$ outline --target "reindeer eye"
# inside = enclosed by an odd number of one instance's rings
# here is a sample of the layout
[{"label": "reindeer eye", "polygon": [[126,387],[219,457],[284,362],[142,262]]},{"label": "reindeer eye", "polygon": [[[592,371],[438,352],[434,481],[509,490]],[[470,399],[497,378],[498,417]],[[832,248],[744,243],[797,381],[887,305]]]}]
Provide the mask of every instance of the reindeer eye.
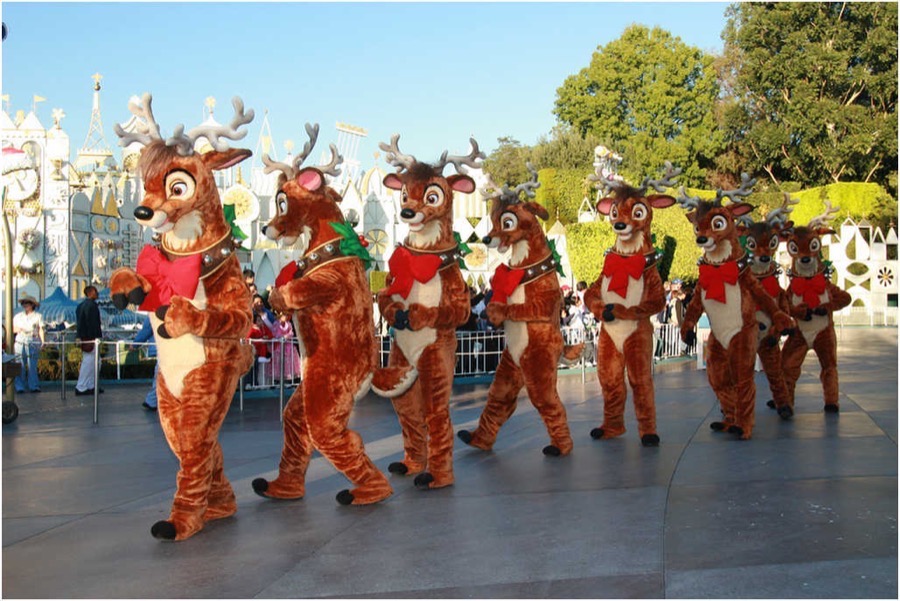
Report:
[{"label": "reindeer eye", "polygon": [[639,220],[644,220],[647,215],[647,207],[641,204],[636,204],[632,210],[632,218]]},{"label": "reindeer eye", "polygon": [[700,230],[699,225],[695,224],[693,227],[693,229],[696,236],[697,233],[698,235]]},{"label": "reindeer eye", "polygon": [[165,186],[168,198],[179,199],[189,198],[193,195],[195,188],[195,180],[188,172],[181,170],[176,170],[169,173],[166,177],[165,182]]},{"label": "reindeer eye", "polygon": [[514,214],[510,213],[504,213],[501,217],[501,229],[505,231],[510,231],[516,229],[518,223],[518,219]]},{"label": "reindeer eye", "polygon": [[618,217],[618,210],[617,206],[614,205],[611,209],[609,215],[611,219],[617,219]]},{"label": "reindeer eye", "polygon": [[408,192],[406,186],[404,185],[401,190],[401,202],[405,204],[406,203],[408,202]]},{"label": "reindeer eye", "polygon": [[425,204],[431,206],[439,206],[443,203],[444,197],[443,190],[438,186],[428,186],[425,191],[424,198]]},{"label": "reindeer eye", "polygon": [[799,251],[799,249],[796,243],[793,240],[788,243],[788,250],[791,255],[797,255]]},{"label": "reindeer eye", "polygon": [[282,192],[279,192],[276,197],[277,209],[278,213],[281,214],[287,213],[288,208],[286,195]]},{"label": "reindeer eye", "polygon": [[779,237],[776,235],[771,238],[769,242],[769,247],[772,251],[773,250],[777,249],[779,242]]},{"label": "reindeer eye", "polygon": [[812,252],[818,252],[820,249],[821,245],[819,240],[817,239],[812,239],[809,244],[809,250]]},{"label": "reindeer eye", "polygon": [[713,231],[722,231],[728,228],[728,222],[726,218],[720,215],[714,216],[711,221],[711,224]]},{"label": "reindeer eye", "polygon": [[752,238],[747,237],[746,246],[749,250],[754,251],[757,247],[756,241]]}]

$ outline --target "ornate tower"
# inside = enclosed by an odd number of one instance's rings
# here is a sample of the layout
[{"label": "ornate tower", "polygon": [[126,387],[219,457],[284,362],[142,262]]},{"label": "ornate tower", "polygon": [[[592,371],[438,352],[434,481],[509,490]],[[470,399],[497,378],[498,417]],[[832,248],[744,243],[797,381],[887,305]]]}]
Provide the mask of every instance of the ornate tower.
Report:
[{"label": "ornate tower", "polygon": [[97,73],[92,76],[94,83],[93,105],[89,130],[83,146],[79,151],[75,163],[75,168],[81,170],[89,168],[95,170],[99,168],[114,169],[116,165],[112,152],[104,137],[100,107],[100,95],[102,75]]}]

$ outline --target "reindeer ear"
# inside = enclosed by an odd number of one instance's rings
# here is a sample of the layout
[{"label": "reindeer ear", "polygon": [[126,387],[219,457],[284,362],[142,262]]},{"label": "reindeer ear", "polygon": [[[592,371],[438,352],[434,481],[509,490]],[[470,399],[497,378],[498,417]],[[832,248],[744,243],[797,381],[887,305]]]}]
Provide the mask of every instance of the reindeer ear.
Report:
[{"label": "reindeer ear", "polygon": [[323,186],[325,182],[323,173],[315,167],[308,167],[299,171],[294,180],[301,186],[307,190],[312,191],[317,191]]},{"label": "reindeer ear", "polygon": [[675,204],[677,200],[673,197],[668,195],[660,195],[651,195],[646,197],[646,199],[652,207],[657,209],[666,208]]},{"label": "reindeer ear", "polygon": [[402,181],[396,173],[390,173],[383,178],[383,183],[388,189],[398,190],[402,189]]},{"label": "reindeer ear", "polygon": [[832,234],[837,234],[835,230],[829,227],[818,227],[820,228],[816,228],[815,233],[819,236],[827,235]]},{"label": "reindeer ear", "polygon": [[736,217],[744,215],[749,213],[753,211],[754,207],[749,204],[740,202],[742,203],[735,203],[729,206],[729,211],[732,216]]},{"label": "reindeer ear", "polygon": [[226,169],[233,166],[251,156],[252,152],[247,149],[233,148],[222,152],[213,150],[200,155],[201,161],[211,170],[219,170]]},{"label": "reindeer ear", "polygon": [[739,221],[735,225],[736,230],[740,236],[744,236],[748,234],[749,229],[743,222]]},{"label": "reindeer ear", "polygon": [[688,212],[685,215],[689,222],[695,225],[697,224],[697,210],[692,210]]},{"label": "reindeer ear", "polygon": [[523,204],[524,208],[543,220],[548,220],[550,215],[546,208],[536,203],[532,202],[528,202]]},{"label": "reindeer ear", "polygon": [[470,176],[461,174],[456,174],[448,177],[447,180],[452,190],[459,192],[468,194],[474,192],[476,188],[475,182]]},{"label": "reindeer ear", "polygon": [[597,203],[596,208],[598,212],[604,215],[609,215],[614,199],[610,197],[607,197],[602,199]]},{"label": "reindeer ear", "polygon": [[787,222],[787,224],[776,230],[777,234],[782,241],[788,241],[792,236],[794,232],[793,222]]}]

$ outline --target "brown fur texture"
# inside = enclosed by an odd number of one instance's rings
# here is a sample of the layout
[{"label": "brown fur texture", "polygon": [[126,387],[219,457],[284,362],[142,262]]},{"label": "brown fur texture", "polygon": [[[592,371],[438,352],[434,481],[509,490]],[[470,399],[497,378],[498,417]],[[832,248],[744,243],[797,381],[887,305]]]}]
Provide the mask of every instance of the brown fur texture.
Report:
[{"label": "brown fur texture", "polygon": [[[790,406],[794,408],[796,383],[800,375],[802,365],[810,348],[814,349],[820,364],[820,380],[823,386],[825,410],[831,412],[839,411],[839,386],[837,364],[837,340],[834,327],[833,313],[849,305],[852,299],[849,294],[832,283],[825,273],[821,258],[821,236],[834,232],[827,228],[798,227],[785,233],[792,259],[791,282],[786,293],[789,298],[791,315],[797,320],[797,329],[788,337],[782,352],[784,376]],[[811,303],[800,291],[802,286],[809,286],[815,280],[822,281],[822,289]]]},{"label": "brown fur texture", "polygon": [[[740,244],[734,219],[752,210],[751,206],[744,203],[735,203],[724,206],[702,201],[697,210],[686,215],[697,231],[697,243],[705,250],[701,265],[701,276],[691,300],[685,312],[685,320],[682,326],[682,337],[686,342],[690,341],[698,320],[705,310],[709,315],[711,331],[708,341],[707,374],[709,382],[719,401],[724,416],[722,421],[711,424],[713,430],[735,433],[742,439],[750,439],[754,425],[755,397],[754,363],[756,354],[758,325],[756,317],[757,306],[770,315],[776,331],[782,332],[792,327],[792,322],[765,291],[743,261],[744,252]],[[735,283],[716,284],[704,282],[704,272],[717,273],[719,269],[737,274]]]},{"label": "brown fur texture", "polygon": [[[354,484],[353,489],[339,493],[338,502],[360,505],[381,501],[393,492],[388,480],[375,466],[366,454],[361,437],[347,426],[355,401],[367,392],[376,364],[376,343],[371,298],[362,260],[354,256],[344,256],[319,266],[277,287],[270,295],[270,303],[275,310],[293,312],[295,326],[305,352],[301,384],[291,397],[284,411],[284,444],[277,478],[271,481],[256,479],[253,488],[262,496],[283,499],[302,498],[305,493],[305,476],[312,453],[315,448]],[[276,197],[286,203],[278,207],[278,213],[265,228],[266,235],[274,239],[294,239],[303,233],[308,243],[301,259],[308,259],[328,246],[338,248],[342,238],[329,223],[344,223],[337,201],[341,198],[324,183],[324,175],[309,167],[280,187]]]},{"label": "brown fur texture", "polygon": [[[382,315],[396,331],[387,369],[376,375],[372,388],[378,393],[391,398],[400,423],[404,447],[404,459],[388,467],[393,473],[416,475],[416,485],[426,488],[440,488],[454,483],[452,463],[453,435],[449,407],[457,342],[454,329],[467,321],[470,312],[469,295],[458,264],[454,261],[438,270],[427,282],[415,281],[405,297],[392,291],[397,279],[393,271],[387,278],[388,287],[379,292],[377,298]],[[454,191],[474,192],[474,181],[466,175],[453,175],[445,178],[428,165],[415,163],[409,171],[387,175],[384,179],[385,186],[401,191],[401,216],[410,226],[410,234],[404,246],[415,254],[439,256],[457,251],[452,230],[452,203]],[[398,328],[397,313],[408,316],[408,327]],[[395,396],[397,390],[406,390]]]},{"label": "brown fur texture", "polygon": [[[546,455],[568,455],[573,447],[565,410],[557,390],[557,366],[563,350],[563,340],[559,323],[562,295],[554,268],[545,266],[546,271],[534,280],[528,270],[535,269],[541,274],[540,266],[552,254],[538,217],[548,218],[545,208],[531,203],[517,203],[504,206],[496,202],[491,215],[493,227],[487,238],[499,240],[500,250],[519,245],[523,250],[517,253],[519,261],[511,266],[521,280],[505,299],[495,286],[494,295],[486,310],[489,318],[495,326],[503,325],[507,336],[507,343],[494,376],[478,426],[473,432],[461,431],[458,436],[470,445],[483,450],[490,450],[495,442],[500,428],[515,412],[519,392],[525,387],[532,403],[538,411],[547,429],[551,445],[543,449]],[[497,282],[497,274],[492,282]]]},{"label": "brown fur texture", "polygon": [[639,435],[646,446],[655,446],[660,442],[656,427],[655,395],[652,374],[653,348],[653,328],[649,318],[664,309],[666,303],[664,287],[657,269],[651,235],[653,208],[667,208],[675,203],[674,197],[663,195],[646,195],[632,188],[624,188],[615,195],[598,202],[598,211],[609,216],[617,237],[616,245],[609,251],[616,256],[630,258],[639,269],[627,276],[627,287],[615,286],[625,278],[609,269],[607,262],[618,257],[607,255],[600,277],[585,292],[584,303],[601,325],[598,344],[598,376],[604,400],[604,417],[601,426],[590,433],[595,438],[613,438],[625,433],[626,372],[631,387]]},{"label": "brown fur texture", "polygon": [[[230,516],[237,510],[234,493],[223,471],[222,451],[218,441],[218,432],[230,405],[240,375],[249,369],[252,359],[250,347],[239,342],[249,333],[251,320],[250,293],[243,281],[240,265],[235,254],[231,255],[202,280],[193,299],[173,295],[168,305],[151,317],[156,329],[160,371],[157,379],[158,413],[164,434],[180,465],[174,502],[168,519],[153,526],[156,537],[184,540],[199,531],[207,521]],[[249,150],[235,150],[182,157],[159,141],[145,147],[140,166],[144,176],[145,196],[140,206],[152,211],[156,224],[157,231],[163,230],[161,244],[163,251],[176,250],[179,256],[199,253],[230,234],[230,227],[225,220],[212,173],[213,169],[225,168],[249,156]],[[135,299],[150,291],[151,283],[133,270],[123,268],[114,272],[110,280],[111,293]],[[192,181],[195,186],[189,193],[177,194],[182,188],[173,187],[173,178]]]}]

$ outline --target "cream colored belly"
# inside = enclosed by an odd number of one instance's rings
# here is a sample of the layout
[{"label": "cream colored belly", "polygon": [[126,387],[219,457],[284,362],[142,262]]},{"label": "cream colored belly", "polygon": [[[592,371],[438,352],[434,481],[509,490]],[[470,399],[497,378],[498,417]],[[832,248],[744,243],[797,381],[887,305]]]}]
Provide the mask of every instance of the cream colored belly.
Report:
[{"label": "cream colored belly", "polygon": [[[644,289],[644,278],[636,279],[629,278],[625,298],[608,289],[612,278],[604,275],[601,285],[601,299],[604,304],[618,304],[628,307],[637,306],[642,300]],[[633,320],[616,319],[611,322],[603,322],[601,327],[609,335],[618,351],[623,352],[624,343],[637,327],[637,321]]]},{"label": "cream colored belly", "polygon": [[[807,342],[808,346],[812,346],[817,335],[829,326],[829,318],[828,314],[821,316],[813,314],[811,321],[806,321],[801,318],[796,320],[800,332]],[[803,303],[803,298],[797,295],[792,295],[792,304],[795,306]],[[826,291],[819,295],[820,304],[828,302],[830,298]]]},{"label": "cream colored belly", "polygon": [[727,349],[732,338],[743,329],[741,306],[741,291],[738,284],[725,284],[725,303],[714,300],[706,300],[706,291],[703,291],[702,303],[709,318],[712,332],[720,344]]},{"label": "cream colored belly", "polygon": [[[168,388],[176,397],[180,397],[184,387],[184,380],[188,373],[206,362],[206,356],[203,339],[190,333],[174,338],[163,338],[156,333],[159,326],[164,322],[151,313],[150,318],[155,335],[158,352],[157,359],[159,367],[159,374],[164,380]],[[207,303],[204,285],[202,280],[197,289],[194,300],[189,301],[199,310],[205,310]]]},{"label": "cream colored belly", "polygon": [[[528,346],[529,338],[527,326],[527,322],[520,321],[506,320],[504,323],[504,330],[506,334],[506,347],[509,351],[512,359],[517,366],[521,358]],[[516,304],[521,305],[526,301],[524,286],[519,285],[508,298],[507,304],[511,305]]]},{"label": "cream colored belly", "polygon": [[[425,348],[436,341],[438,332],[433,328],[427,327],[417,331],[408,330],[395,330],[395,341],[411,365],[416,366],[421,355]],[[407,309],[413,304],[419,304],[426,307],[439,307],[442,291],[442,285],[440,274],[436,274],[432,279],[425,283],[414,281],[408,296],[405,300],[402,296],[396,294],[392,296],[392,300],[399,302]]]}]

